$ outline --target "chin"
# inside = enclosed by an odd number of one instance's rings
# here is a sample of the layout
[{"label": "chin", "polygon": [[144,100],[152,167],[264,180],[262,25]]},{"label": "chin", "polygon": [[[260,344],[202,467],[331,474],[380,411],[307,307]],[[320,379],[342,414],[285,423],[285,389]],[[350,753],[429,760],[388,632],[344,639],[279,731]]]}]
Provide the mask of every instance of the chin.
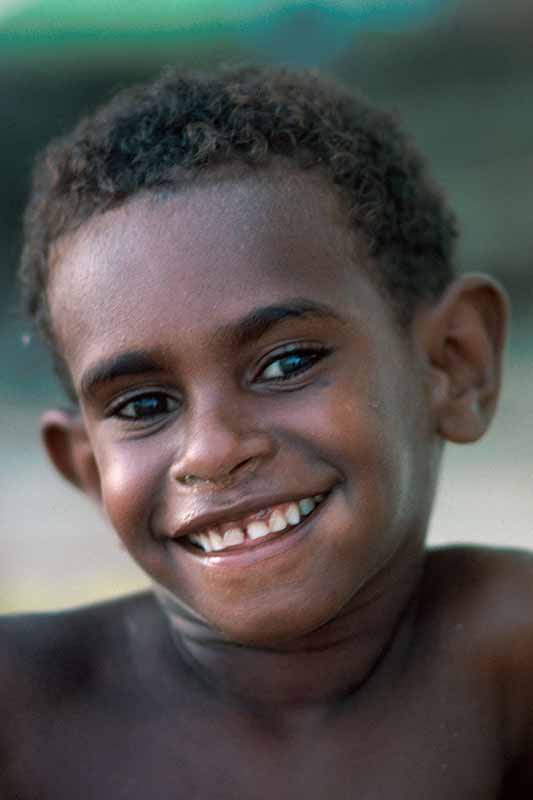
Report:
[{"label": "chin", "polygon": [[266,611],[262,609],[243,609],[241,614],[221,617],[211,614],[205,614],[204,619],[209,627],[217,631],[224,640],[245,646],[270,649],[302,643],[304,639],[310,642],[315,632],[322,631],[342,612],[343,604],[339,598],[330,597],[328,603],[317,605],[311,605],[308,597],[302,602],[300,597],[289,604],[277,606]]}]

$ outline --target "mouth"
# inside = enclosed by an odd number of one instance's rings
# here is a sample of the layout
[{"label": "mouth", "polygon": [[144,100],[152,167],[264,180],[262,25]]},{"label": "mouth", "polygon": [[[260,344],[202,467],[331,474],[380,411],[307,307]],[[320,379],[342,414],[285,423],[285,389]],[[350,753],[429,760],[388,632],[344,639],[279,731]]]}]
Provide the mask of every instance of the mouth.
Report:
[{"label": "mouth", "polygon": [[183,537],[183,544],[198,554],[222,553],[226,551],[232,551],[252,548],[281,536],[288,531],[296,527],[313,514],[326,498],[327,494],[318,494],[297,500],[291,501],[265,508],[234,521],[229,521],[217,526],[211,526],[207,529]]}]

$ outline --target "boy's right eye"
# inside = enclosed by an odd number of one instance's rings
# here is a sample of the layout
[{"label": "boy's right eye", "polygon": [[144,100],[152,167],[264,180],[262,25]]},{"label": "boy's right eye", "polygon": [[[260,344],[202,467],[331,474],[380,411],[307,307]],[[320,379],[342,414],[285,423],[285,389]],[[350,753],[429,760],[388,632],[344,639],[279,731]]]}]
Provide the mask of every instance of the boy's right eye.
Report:
[{"label": "boy's right eye", "polygon": [[115,407],[111,410],[110,415],[114,416],[120,419],[132,421],[150,421],[154,419],[171,413],[179,408],[179,402],[174,398],[161,392],[151,392],[138,395]]}]

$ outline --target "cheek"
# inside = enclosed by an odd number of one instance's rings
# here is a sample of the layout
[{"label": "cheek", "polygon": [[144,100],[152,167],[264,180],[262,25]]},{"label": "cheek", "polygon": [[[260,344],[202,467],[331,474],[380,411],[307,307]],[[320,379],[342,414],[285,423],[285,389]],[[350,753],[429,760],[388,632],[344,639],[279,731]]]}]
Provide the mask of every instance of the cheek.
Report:
[{"label": "cheek", "polygon": [[386,530],[397,531],[399,526],[411,520],[417,468],[418,413],[411,392],[404,384],[392,385],[389,379],[384,387],[377,381],[373,385],[362,379],[358,382],[348,381],[332,386],[322,392],[322,402],[317,404],[312,413],[313,440],[323,458],[334,464],[340,474],[354,508],[354,519],[372,520],[387,540]]},{"label": "cheek", "polygon": [[150,522],[164,476],[164,464],[159,454],[154,449],[140,448],[137,442],[126,444],[114,449],[113,455],[108,457],[104,455],[100,460],[99,466],[102,485],[102,498],[104,509],[111,523],[128,548],[147,541],[146,532],[150,526]]},{"label": "cheek", "polygon": [[298,431],[303,441],[308,441],[325,460],[336,465],[345,480],[360,479],[367,473],[392,472],[396,461],[396,441],[400,434],[400,420],[398,415],[381,405],[378,391],[363,377],[359,380],[350,377],[324,386],[311,398],[302,399],[302,408],[295,408],[292,418],[293,429]]}]

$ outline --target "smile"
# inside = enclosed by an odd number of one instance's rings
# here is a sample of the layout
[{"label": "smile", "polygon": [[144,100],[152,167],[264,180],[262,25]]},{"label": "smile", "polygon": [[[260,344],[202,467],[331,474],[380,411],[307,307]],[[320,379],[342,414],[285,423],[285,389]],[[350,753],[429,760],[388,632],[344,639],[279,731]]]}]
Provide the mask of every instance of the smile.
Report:
[{"label": "smile", "polygon": [[186,541],[207,553],[218,552],[248,544],[267,537],[274,539],[274,535],[296,526],[300,523],[302,518],[309,516],[314,510],[325,499],[325,494],[320,494],[288,502],[263,509],[236,521],[231,521],[219,526],[213,526],[206,530],[187,536]]}]

